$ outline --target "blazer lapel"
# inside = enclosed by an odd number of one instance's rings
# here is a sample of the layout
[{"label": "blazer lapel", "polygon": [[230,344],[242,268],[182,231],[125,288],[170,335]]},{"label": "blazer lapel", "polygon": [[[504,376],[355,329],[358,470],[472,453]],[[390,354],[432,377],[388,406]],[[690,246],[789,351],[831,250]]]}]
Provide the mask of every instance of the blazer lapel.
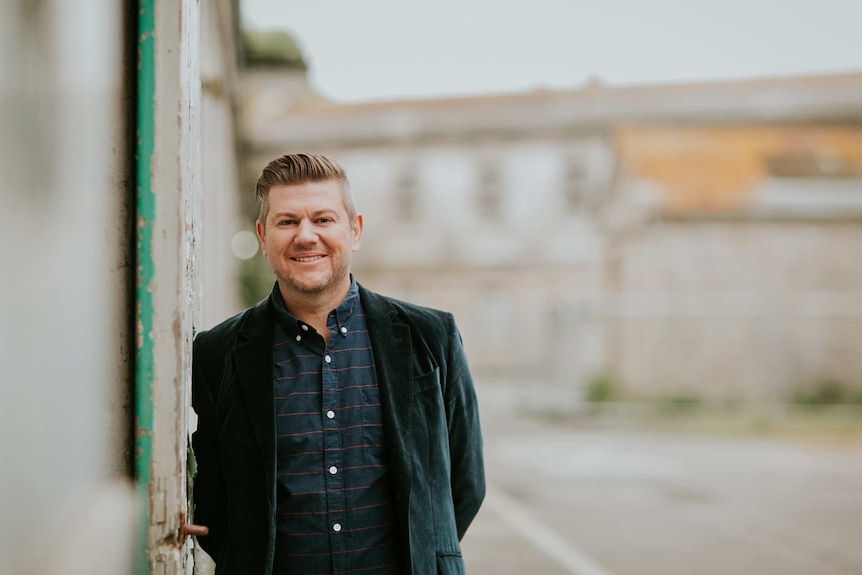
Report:
[{"label": "blazer lapel", "polygon": [[268,297],[254,306],[240,329],[234,353],[234,362],[240,391],[246,406],[248,414],[267,472],[271,473],[274,467],[275,447],[274,400],[272,381],[273,365],[272,316]]},{"label": "blazer lapel", "polygon": [[412,343],[409,325],[402,321],[391,304],[380,296],[360,287],[360,294],[364,308],[375,360],[377,377],[381,398],[390,465],[394,467],[394,477],[403,478],[403,483],[399,481],[397,494],[406,498],[409,494],[412,478],[412,421],[414,389],[412,367]]}]

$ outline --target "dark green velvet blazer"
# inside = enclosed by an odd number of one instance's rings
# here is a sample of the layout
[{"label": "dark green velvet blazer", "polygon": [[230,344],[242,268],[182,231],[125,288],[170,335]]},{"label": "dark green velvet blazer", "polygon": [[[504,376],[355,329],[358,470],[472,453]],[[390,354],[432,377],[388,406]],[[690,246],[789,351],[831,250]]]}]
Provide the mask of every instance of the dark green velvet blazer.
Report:
[{"label": "dark green velvet blazer", "polygon": [[[377,368],[389,460],[405,563],[403,573],[415,575],[458,574],[465,572],[459,543],[478,510],[486,493],[481,438],[476,395],[459,334],[452,315],[378,295],[359,286]],[[198,470],[194,479],[194,522],[210,527],[209,535],[199,538],[199,544],[215,559],[217,575],[271,575],[275,536],[275,480],[276,458],[274,403],[272,379],[273,315],[268,298],[194,338],[192,403],[199,420],[192,442]]]}]

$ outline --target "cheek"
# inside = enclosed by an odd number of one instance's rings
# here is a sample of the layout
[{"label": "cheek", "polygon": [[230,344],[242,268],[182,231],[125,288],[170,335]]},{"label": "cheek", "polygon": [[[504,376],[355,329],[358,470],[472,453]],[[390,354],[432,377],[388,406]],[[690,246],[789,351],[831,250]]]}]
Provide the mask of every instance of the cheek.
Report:
[{"label": "cheek", "polygon": [[262,247],[263,254],[269,257],[281,257],[287,251],[289,244],[286,238],[277,235],[273,235],[267,238],[267,242]]}]

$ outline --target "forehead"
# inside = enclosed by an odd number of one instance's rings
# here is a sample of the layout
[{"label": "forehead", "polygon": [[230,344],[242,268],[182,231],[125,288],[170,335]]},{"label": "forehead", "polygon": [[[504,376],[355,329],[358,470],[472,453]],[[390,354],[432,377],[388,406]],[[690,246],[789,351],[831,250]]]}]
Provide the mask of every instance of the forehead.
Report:
[{"label": "forehead", "polygon": [[334,210],[339,212],[346,213],[340,181],[332,180],[317,182],[310,182],[292,185],[276,185],[270,188],[267,199],[271,214],[281,211]]}]

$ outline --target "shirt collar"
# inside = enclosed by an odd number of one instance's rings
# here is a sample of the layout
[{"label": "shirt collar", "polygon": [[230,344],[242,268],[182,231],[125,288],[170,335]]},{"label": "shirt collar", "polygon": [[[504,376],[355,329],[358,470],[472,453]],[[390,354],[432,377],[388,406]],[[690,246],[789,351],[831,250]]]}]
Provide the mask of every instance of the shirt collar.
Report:
[{"label": "shirt collar", "polygon": [[[312,328],[288,312],[276,281],[270,296],[276,319],[289,334],[293,336],[298,335]],[[337,307],[329,313],[329,321],[334,320],[338,327],[346,326],[353,317],[358,308],[359,296],[358,285],[352,273],[350,273],[350,287],[345,297]]]},{"label": "shirt collar", "polygon": [[343,301],[333,312],[335,315],[335,319],[338,326],[343,326],[348,323],[358,308],[356,304],[359,300],[359,295],[358,286],[352,273],[350,276],[350,287]]}]

